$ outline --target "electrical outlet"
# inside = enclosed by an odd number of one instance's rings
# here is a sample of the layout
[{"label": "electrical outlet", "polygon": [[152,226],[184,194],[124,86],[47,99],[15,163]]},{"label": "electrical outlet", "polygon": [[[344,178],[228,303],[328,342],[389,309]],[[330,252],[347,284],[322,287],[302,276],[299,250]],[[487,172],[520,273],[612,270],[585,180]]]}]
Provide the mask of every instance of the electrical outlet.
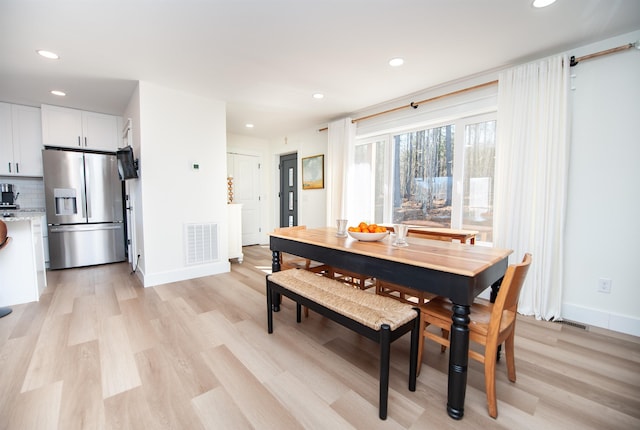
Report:
[{"label": "electrical outlet", "polygon": [[603,293],[607,293],[607,294],[611,293],[612,281],[611,279],[604,278],[600,278],[598,281],[598,286],[597,291]]}]

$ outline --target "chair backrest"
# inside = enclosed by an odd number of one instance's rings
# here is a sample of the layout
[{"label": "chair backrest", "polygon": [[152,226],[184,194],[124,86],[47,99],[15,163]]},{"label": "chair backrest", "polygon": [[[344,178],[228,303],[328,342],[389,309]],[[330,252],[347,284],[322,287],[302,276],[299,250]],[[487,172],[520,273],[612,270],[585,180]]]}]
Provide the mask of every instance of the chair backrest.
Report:
[{"label": "chair backrest", "polygon": [[516,313],[520,292],[524,282],[531,263],[532,257],[530,253],[526,253],[521,263],[510,265],[507,269],[494,304],[489,325],[489,333],[498,333],[505,310]]},{"label": "chair backrest", "polygon": [[274,231],[275,233],[279,233],[292,230],[302,230],[306,229],[306,225],[298,225],[300,226],[283,227],[275,228]]},{"label": "chair backrest", "polygon": [[426,233],[418,232],[409,229],[407,233],[407,237],[415,237],[424,239],[437,240],[449,242],[453,242],[453,238],[449,236],[435,235],[430,235]]}]

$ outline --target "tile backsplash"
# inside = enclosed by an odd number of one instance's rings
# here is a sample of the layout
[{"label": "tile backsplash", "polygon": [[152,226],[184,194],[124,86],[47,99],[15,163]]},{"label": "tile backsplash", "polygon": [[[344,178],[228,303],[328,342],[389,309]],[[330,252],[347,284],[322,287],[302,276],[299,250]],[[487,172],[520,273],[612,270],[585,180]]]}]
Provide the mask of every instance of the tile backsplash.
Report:
[{"label": "tile backsplash", "polygon": [[44,184],[42,178],[28,178],[8,176],[0,176],[0,183],[9,183],[14,185],[15,193],[20,193],[16,202],[22,209],[45,209],[45,201]]}]

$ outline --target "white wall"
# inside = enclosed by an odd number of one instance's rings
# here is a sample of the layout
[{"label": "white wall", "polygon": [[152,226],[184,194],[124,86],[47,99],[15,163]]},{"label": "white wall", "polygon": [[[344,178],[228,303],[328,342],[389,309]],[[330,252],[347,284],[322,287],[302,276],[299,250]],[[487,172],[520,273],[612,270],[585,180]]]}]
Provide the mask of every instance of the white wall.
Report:
[{"label": "white wall", "polygon": [[[139,142],[140,171],[139,188],[136,192],[138,248],[142,248],[141,270],[145,287],[229,271],[226,194],[226,112],[224,103],[177,91],[146,82],[140,82],[138,92],[139,117],[134,123],[134,127],[139,130],[139,135],[133,137]],[[185,225],[191,223],[218,223],[218,260],[212,263],[197,265],[186,265]],[[199,171],[191,170],[192,163],[200,163]],[[135,109],[133,100],[130,104],[131,110]]]},{"label": "white wall", "polygon": [[[640,280],[637,269],[640,259],[640,230],[637,223],[640,218],[640,136],[638,128],[640,121],[640,50],[633,49],[589,60],[572,68],[573,82],[575,89],[572,93],[573,113],[572,143],[571,147],[568,210],[566,233],[566,256],[563,310],[563,318],[640,336]],[[576,57],[634,42],[640,38],[640,31],[570,51]],[[599,277],[612,279],[611,294],[604,294],[596,291]]]}]

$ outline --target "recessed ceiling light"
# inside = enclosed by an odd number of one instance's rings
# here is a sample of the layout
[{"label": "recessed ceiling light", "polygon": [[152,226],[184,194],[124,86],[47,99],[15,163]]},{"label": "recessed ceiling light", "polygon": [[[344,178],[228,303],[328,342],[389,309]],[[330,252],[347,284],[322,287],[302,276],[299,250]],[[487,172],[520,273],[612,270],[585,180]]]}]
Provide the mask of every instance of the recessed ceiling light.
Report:
[{"label": "recessed ceiling light", "polygon": [[397,67],[403,65],[404,61],[402,58],[394,58],[389,61],[389,65],[395,67]]},{"label": "recessed ceiling light", "polygon": [[43,57],[50,59],[59,59],[59,58],[58,54],[55,53],[50,51],[44,50],[37,50],[37,53]]},{"label": "recessed ceiling light", "polygon": [[324,94],[320,93],[314,93],[313,96],[313,98],[318,99],[322,99],[324,98]]},{"label": "recessed ceiling light", "polygon": [[52,89],[51,94],[58,96],[66,96],[66,93],[62,91],[58,90],[53,90]]},{"label": "recessed ceiling light", "polygon": [[246,126],[244,127],[249,128],[253,128],[254,126],[254,124],[248,123],[244,125]]},{"label": "recessed ceiling light", "polygon": [[534,6],[532,7],[541,8],[546,7],[554,3],[557,0],[534,0],[532,4]]}]

